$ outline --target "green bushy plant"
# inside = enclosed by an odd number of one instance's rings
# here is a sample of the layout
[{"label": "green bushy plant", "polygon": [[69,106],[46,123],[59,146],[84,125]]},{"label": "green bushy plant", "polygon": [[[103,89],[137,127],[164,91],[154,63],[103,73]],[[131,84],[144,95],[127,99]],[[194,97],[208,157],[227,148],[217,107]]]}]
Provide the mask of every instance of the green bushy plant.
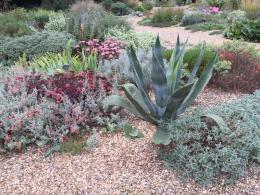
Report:
[{"label": "green bushy plant", "polygon": [[222,8],[225,4],[226,2],[226,0],[207,0],[208,4],[211,6]]},{"label": "green bushy plant", "polygon": [[38,29],[39,29],[43,30],[47,22],[48,24],[49,20],[49,15],[38,15],[40,16],[35,16],[34,21],[33,27],[34,26]]},{"label": "green bushy plant", "polygon": [[158,27],[169,26],[174,25],[180,22],[184,14],[183,10],[181,9],[166,8],[162,8],[158,10],[157,10],[153,15],[151,19],[151,25],[154,26],[160,26]]},{"label": "green bushy plant", "polygon": [[114,39],[122,41],[126,48],[132,46],[133,46],[134,49],[139,48],[147,51],[148,50],[149,50],[154,43],[155,41],[155,36],[152,36],[154,35],[147,33],[135,32],[132,30],[127,29],[129,28],[115,26],[115,27],[109,29],[106,35],[104,36],[107,38],[114,38]]},{"label": "green bushy plant", "polygon": [[[188,79],[187,83],[184,84],[180,82],[184,63],[183,62],[187,40],[183,47],[180,47],[180,42],[178,36],[175,49],[173,50],[170,62],[165,66],[164,64],[160,42],[158,36],[153,51],[153,63],[151,75],[152,85],[156,101],[152,101],[147,88],[144,82],[144,75],[134,50],[132,47],[129,52],[129,59],[135,79],[136,85],[128,83],[123,86],[123,90],[127,98],[127,100],[120,96],[114,95],[107,97],[104,101],[105,109],[112,105],[124,107],[126,109],[142,119],[157,125],[159,124],[161,120],[176,119],[186,108],[190,106],[200,92],[206,85],[210,79],[212,74],[213,66],[215,63],[215,58],[205,67],[199,79],[196,78],[196,74],[198,70],[202,60],[204,52],[204,48],[202,48],[193,70]],[[153,137],[153,142],[157,144],[162,144],[166,145],[169,144],[169,139],[168,132],[158,128]]]},{"label": "green bushy plant", "polygon": [[115,2],[117,3],[112,3],[111,8],[112,13],[118,16],[127,15],[129,13],[129,9],[127,5],[128,4],[126,4],[122,2]]},{"label": "green bushy plant", "polygon": [[66,28],[66,23],[65,16],[63,14],[59,13],[59,14],[54,15],[50,17],[48,22],[45,26],[44,29],[47,31],[64,31]]},{"label": "green bushy plant", "polygon": [[58,10],[65,10],[69,8],[76,0],[54,0],[56,1],[50,0],[42,0],[41,2],[41,6],[44,8],[53,10],[57,11]]},{"label": "green bushy plant", "polygon": [[246,19],[246,12],[239,10],[235,10],[231,12],[227,15],[227,19],[228,23],[231,23],[239,21],[245,21]]},{"label": "green bushy plant", "polygon": [[144,0],[142,4],[145,10],[152,10],[152,9],[155,5],[154,1],[150,0],[145,0],[145,2]]},{"label": "green bushy plant", "polygon": [[[241,176],[243,176],[248,167],[251,165],[260,163],[260,122],[259,118],[260,114],[260,91],[256,91],[254,95],[249,95],[244,97],[240,100],[233,101],[233,102],[205,110],[201,109],[195,111],[190,115],[181,117],[177,120],[166,123],[161,127],[170,132],[171,136],[171,145],[167,148],[161,148],[160,152],[160,156],[165,162],[167,166],[179,172],[185,178],[191,178],[203,185],[207,186],[221,182],[218,176],[225,175],[225,183],[232,183]],[[218,119],[216,123],[211,117]]]},{"label": "green bushy plant", "polygon": [[224,35],[225,36],[228,38],[243,39],[249,41],[256,42],[260,42],[260,20],[249,20],[245,21],[236,21],[234,22],[225,30]]},{"label": "green bushy plant", "polygon": [[206,23],[200,23],[191,25],[186,27],[185,29],[187,30],[191,30],[192,32],[203,31],[211,31],[215,30],[216,31],[220,31],[221,34],[224,29],[225,31],[226,25],[224,23],[220,24],[221,23],[208,22],[204,22]]},{"label": "green bushy plant", "polygon": [[102,2],[102,6],[107,10],[110,10],[111,8],[112,3],[113,5],[113,0],[105,0]]},{"label": "green bushy plant", "polygon": [[116,26],[120,27],[124,27],[128,29],[129,29],[129,26],[125,20],[118,18],[115,16],[105,11],[102,7],[98,6],[97,7],[87,12],[86,12],[79,14],[72,14],[68,17],[67,22],[67,32],[71,33],[72,34],[78,39],[83,40],[96,38],[100,39],[104,39],[105,34],[108,32],[108,29]]},{"label": "green bushy plant", "polygon": [[195,12],[188,12],[184,13],[184,15],[182,19],[182,25],[184,26],[200,23],[208,21],[209,19],[207,15],[201,12],[197,12],[197,11]]},{"label": "green bushy plant", "polygon": [[220,48],[220,50],[225,50],[237,53],[240,53],[242,55],[244,53],[248,53],[253,59],[260,60],[260,54],[255,46],[255,45],[250,44],[242,41],[236,40],[232,41],[228,41],[223,43],[223,44]]},{"label": "green bushy plant", "polygon": [[144,6],[142,5],[138,5],[134,7],[134,9],[135,11],[144,12],[145,10]]},{"label": "green bushy plant", "polygon": [[[183,61],[186,65],[187,63],[187,68],[190,72],[193,68],[194,64],[196,64],[196,61],[200,54],[201,46],[203,45],[196,45],[196,46],[189,49],[188,48],[184,56]],[[201,65],[198,71],[198,75],[200,75],[202,72],[204,68],[214,57],[217,53],[213,48],[208,45],[205,48],[204,56],[203,57],[201,63]]]},{"label": "green bushy plant", "polygon": [[27,35],[32,33],[32,31],[29,26],[27,22],[28,18],[26,10],[22,9],[16,9],[12,11],[1,15],[0,16],[0,35],[9,36],[13,37]]},{"label": "green bushy plant", "polygon": [[60,32],[39,32],[32,35],[28,35],[16,38],[10,38],[0,37],[0,43],[1,41],[0,50],[0,59],[3,65],[13,65],[15,61],[16,61],[24,54],[25,54],[31,59],[35,56],[49,52],[53,52],[55,53],[63,51],[68,41],[69,40],[74,38],[71,34]]}]

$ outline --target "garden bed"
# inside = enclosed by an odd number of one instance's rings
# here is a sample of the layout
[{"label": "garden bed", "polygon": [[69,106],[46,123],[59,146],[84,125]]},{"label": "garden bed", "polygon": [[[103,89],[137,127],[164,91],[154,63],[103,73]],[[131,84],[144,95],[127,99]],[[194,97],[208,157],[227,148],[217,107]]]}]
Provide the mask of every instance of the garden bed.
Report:
[{"label": "garden bed", "polygon": [[[249,172],[245,177],[240,178],[234,186],[224,186],[220,185],[210,188],[204,188],[191,180],[187,183],[183,182],[174,171],[168,170],[158,158],[156,151],[157,147],[151,143],[151,138],[155,128],[151,125],[132,116],[127,115],[133,125],[140,129],[143,133],[145,137],[135,140],[131,140],[127,138],[120,132],[113,134],[99,134],[99,143],[98,147],[92,150],[87,150],[79,155],[71,155],[67,153],[55,154],[49,158],[45,158],[42,151],[35,148],[30,148],[26,153],[22,154],[0,155],[0,167],[1,171],[0,176],[0,189],[3,194],[32,193],[37,194],[66,193],[70,194],[81,193],[99,193],[117,194],[121,193],[126,194],[159,194],[163,193],[168,194],[232,194],[236,193],[251,194],[257,194],[260,190],[260,185],[259,183],[260,175],[253,175]],[[238,98],[242,95],[230,93],[224,93],[218,90],[206,89],[199,97],[195,104],[196,107],[217,105]]]}]

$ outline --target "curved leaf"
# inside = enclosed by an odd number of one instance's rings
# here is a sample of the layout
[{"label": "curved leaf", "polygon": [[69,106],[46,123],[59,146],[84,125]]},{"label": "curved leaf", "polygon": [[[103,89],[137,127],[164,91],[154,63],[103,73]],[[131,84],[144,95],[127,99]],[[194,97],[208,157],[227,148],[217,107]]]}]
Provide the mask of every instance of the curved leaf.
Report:
[{"label": "curved leaf", "polygon": [[130,102],[141,115],[143,119],[144,119],[152,123],[156,124],[157,122],[157,121],[152,115],[152,114],[146,105],[140,91],[138,89],[134,84],[128,83],[123,86],[123,91],[124,89],[125,94]]},{"label": "curved leaf", "polygon": [[106,111],[109,107],[110,106],[118,106],[122,107],[126,109],[130,112],[141,118],[142,118],[142,116],[131,103],[126,100],[122,97],[117,95],[113,95],[106,97],[103,101],[103,107]]},{"label": "curved leaf", "polygon": [[201,116],[203,117],[210,118],[220,127],[226,126],[226,124],[222,117],[219,116],[215,114],[208,114]]},{"label": "curved leaf", "polygon": [[189,107],[196,98],[198,95],[205,87],[211,78],[213,70],[213,66],[215,63],[217,58],[217,54],[212,61],[205,67],[197,83],[195,84],[191,90],[190,94],[187,97],[182,104],[178,112],[178,114],[182,113],[187,107]]},{"label": "curved leaf", "polygon": [[198,70],[201,64],[205,51],[205,45],[203,45],[200,51],[199,57],[198,57],[193,69],[190,76],[188,80],[188,84],[193,82],[196,76]]},{"label": "curved leaf", "polygon": [[168,102],[166,110],[167,116],[169,116],[173,118],[174,120],[177,116],[177,113],[179,108],[184,100],[190,92],[194,84],[196,84],[196,82],[189,84],[184,86],[175,92],[171,97]]}]

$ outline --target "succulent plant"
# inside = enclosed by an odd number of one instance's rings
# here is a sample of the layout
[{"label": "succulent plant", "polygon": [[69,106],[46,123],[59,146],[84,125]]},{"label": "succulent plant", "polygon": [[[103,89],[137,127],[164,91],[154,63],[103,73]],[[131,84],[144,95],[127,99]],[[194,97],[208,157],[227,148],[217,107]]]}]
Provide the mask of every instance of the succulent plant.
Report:
[{"label": "succulent plant", "polygon": [[[163,120],[174,120],[190,106],[200,92],[202,91],[209,81],[212,75],[213,66],[216,60],[216,56],[208,65],[206,65],[200,77],[196,79],[196,74],[201,63],[205,49],[203,45],[201,49],[200,54],[188,79],[186,84],[184,86],[181,81],[181,74],[183,67],[183,55],[184,57],[187,40],[182,48],[180,44],[179,36],[178,36],[175,49],[173,49],[172,55],[169,64],[165,65],[163,59],[162,50],[159,38],[158,36],[153,51],[153,58],[152,71],[151,75],[152,85],[155,97],[155,103],[149,95],[149,91],[145,85],[143,73],[135,52],[133,48],[131,47],[128,54],[132,69],[134,74],[136,85],[128,83],[123,85],[123,90],[127,98],[127,100],[121,96],[115,95],[108,96],[104,101],[104,107],[107,108],[110,106],[120,106],[125,108],[142,119],[157,125]],[[153,137],[154,144],[166,144],[164,145],[170,144],[169,133],[159,128],[158,128]]]}]

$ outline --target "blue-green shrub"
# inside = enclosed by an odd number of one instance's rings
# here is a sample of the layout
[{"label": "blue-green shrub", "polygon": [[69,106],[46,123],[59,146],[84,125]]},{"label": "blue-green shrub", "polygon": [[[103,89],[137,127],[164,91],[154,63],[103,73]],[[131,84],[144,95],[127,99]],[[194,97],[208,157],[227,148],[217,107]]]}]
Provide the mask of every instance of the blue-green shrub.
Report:
[{"label": "blue-green shrub", "polygon": [[49,52],[61,52],[65,47],[69,39],[73,39],[74,38],[71,34],[67,33],[57,32],[40,32],[32,35],[28,35],[16,38],[0,37],[0,62],[4,65],[13,65],[14,62],[19,59],[19,57],[23,55],[24,54],[30,58],[42,54]]}]

